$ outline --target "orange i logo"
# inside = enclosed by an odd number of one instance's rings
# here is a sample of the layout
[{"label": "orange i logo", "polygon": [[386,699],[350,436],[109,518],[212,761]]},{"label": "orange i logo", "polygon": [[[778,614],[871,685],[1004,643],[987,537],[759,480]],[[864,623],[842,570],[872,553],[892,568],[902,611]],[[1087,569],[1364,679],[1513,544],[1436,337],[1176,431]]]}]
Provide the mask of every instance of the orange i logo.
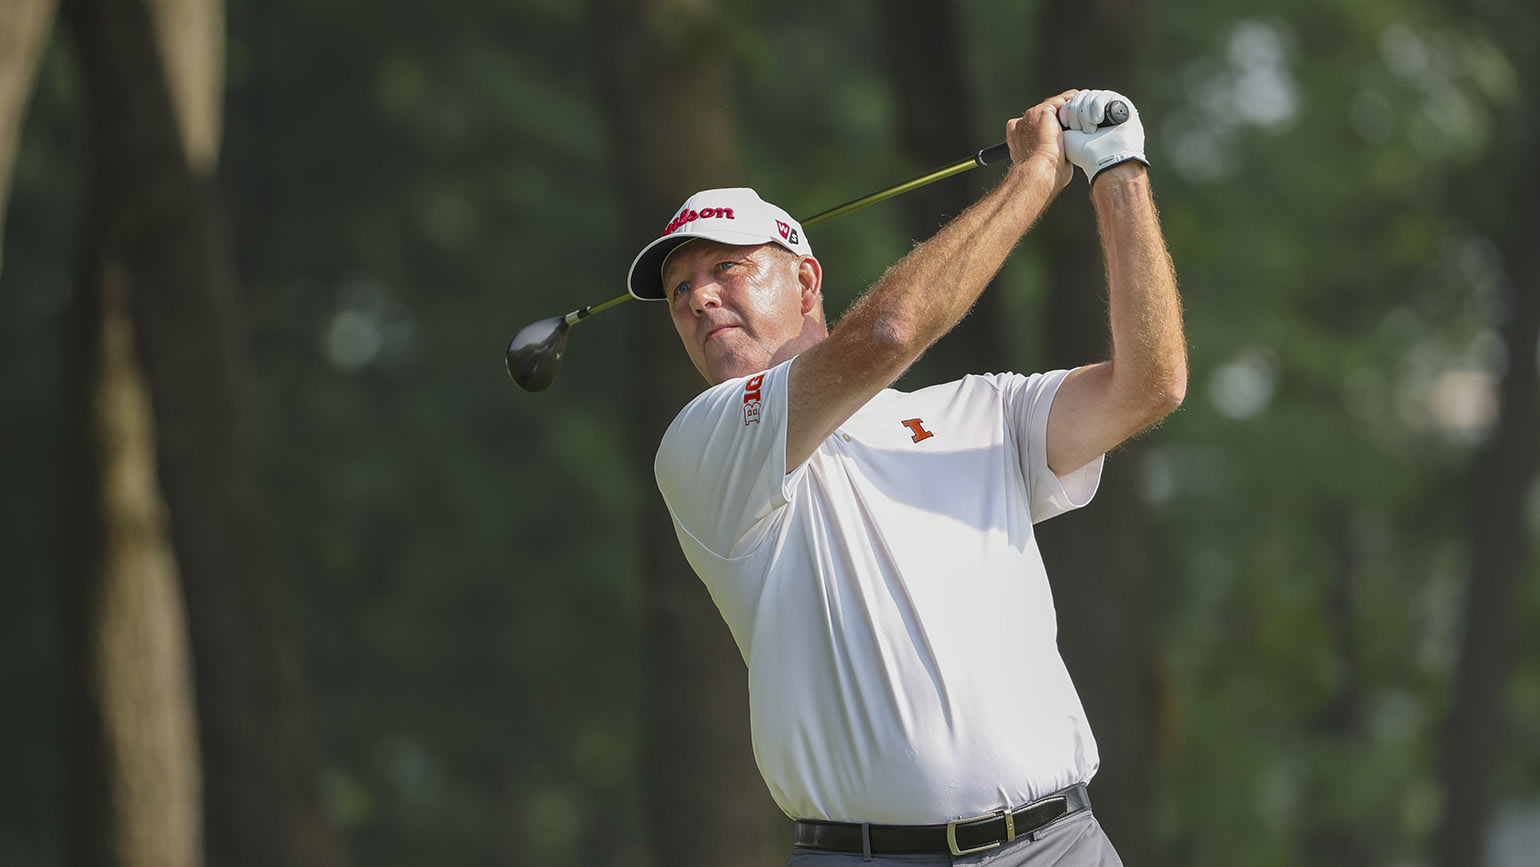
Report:
[{"label": "orange i logo", "polygon": [[915,418],[901,421],[901,424],[908,428],[912,435],[912,442],[918,443],[935,435],[923,427],[923,420],[919,418]]}]

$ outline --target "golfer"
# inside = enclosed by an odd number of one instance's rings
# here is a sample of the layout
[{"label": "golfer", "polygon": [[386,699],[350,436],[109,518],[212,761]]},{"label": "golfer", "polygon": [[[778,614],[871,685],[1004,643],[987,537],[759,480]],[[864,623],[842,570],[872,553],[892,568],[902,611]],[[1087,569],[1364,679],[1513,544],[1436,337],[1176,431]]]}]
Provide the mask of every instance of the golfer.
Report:
[{"label": "golfer", "polygon": [[[1066,91],[1006,123],[1012,165],[1001,184],[896,264],[829,330],[822,307],[823,272],[798,221],[745,188],[694,194],[633,263],[628,284],[636,298],[665,300],[687,353],[710,386],[679,413],[661,442],[654,469],[683,550],[718,605],[748,666],[752,734],[757,763],[777,804],[796,822],[793,864],[1119,865],[1120,860],[1091,813],[1086,785],[1099,767],[1096,743],[1056,645],[1056,616],[1035,538],[1037,523],[1088,503],[1098,485],[1104,453],[1158,421],[1182,402],[1186,385],[1186,357],[1175,277],[1152,202],[1139,115],[1127,99],[1109,91]],[[1071,179],[1076,165],[1089,177],[1109,283],[1113,359],[1064,372],[981,374],[903,394],[888,386],[966,314],[1017,243]],[[1098,129],[1107,105],[1118,98],[1129,105],[1127,122]]]}]

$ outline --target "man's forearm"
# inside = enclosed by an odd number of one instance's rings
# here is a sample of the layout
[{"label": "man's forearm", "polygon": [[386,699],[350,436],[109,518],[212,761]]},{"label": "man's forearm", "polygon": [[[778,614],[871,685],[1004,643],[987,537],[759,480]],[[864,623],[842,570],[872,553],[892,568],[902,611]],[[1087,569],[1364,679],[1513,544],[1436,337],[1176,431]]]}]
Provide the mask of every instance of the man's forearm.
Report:
[{"label": "man's forearm", "polygon": [[1153,423],[1179,405],[1186,391],[1187,363],[1181,307],[1174,268],[1162,235],[1146,169],[1138,163],[1127,163],[1098,176],[1092,192],[1107,270],[1110,322],[1113,340],[1112,374],[1118,402],[1149,406],[1145,425]]},{"label": "man's forearm", "polygon": [[1071,176],[1057,113],[1071,95],[1069,91],[1047,99],[1005,125],[1013,162],[1002,183],[890,269],[876,285],[852,306],[829,336],[801,353],[789,373],[786,466],[794,467],[816,449],[819,443],[882,389],[890,385],[930,344],[942,336],[966,314],[1003,263],[1005,258]]},{"label": "man's forearm", "polygon": [[1045,160],[1031,159],[1013,165],[1001,184],[894,265],[873,288],[855,303],[839,325],[867,333],[874,341],[889,346],[904,367],[960,321],[977,300],[1010,253],[1054,197],[1057,167]]}]

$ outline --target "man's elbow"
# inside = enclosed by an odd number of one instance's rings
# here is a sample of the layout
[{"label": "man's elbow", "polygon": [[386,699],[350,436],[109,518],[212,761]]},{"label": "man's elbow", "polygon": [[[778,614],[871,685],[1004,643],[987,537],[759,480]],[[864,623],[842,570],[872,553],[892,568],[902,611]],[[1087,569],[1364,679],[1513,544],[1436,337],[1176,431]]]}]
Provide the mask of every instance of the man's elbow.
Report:
[{"label": "man's elbow", "polygon": [[920,330],[915,322],[895,312],[887,312],[872,321],[866,337],[868,343],[873,350],[881,354],[901,355],[914,352],[921,341]]},{"label": "man's elbow", "polygon": [[1172,413],[1182,404],[1186,396],[1187,380],[1185,366],[1177,368],[1149,372],[1125,392],[1124,404],[1130,424],[1137,430],[1144,430],[1155,425]]},{"label": "man's elbow", "polygon": [[1137,372],[1113,367],[1109,407],[1114,407],[1117,416],[1130,436],[1154,426],[1176,410],[1185,400],[1188,380],[1185,363],[1145,369]]},{"label": "man's elbow", "polygon": [[1174,412],[1185,400],[1188,381],[1185,365],[1168,372],[1156,379],[1147,390],[1149,424],[1154,424]]}]

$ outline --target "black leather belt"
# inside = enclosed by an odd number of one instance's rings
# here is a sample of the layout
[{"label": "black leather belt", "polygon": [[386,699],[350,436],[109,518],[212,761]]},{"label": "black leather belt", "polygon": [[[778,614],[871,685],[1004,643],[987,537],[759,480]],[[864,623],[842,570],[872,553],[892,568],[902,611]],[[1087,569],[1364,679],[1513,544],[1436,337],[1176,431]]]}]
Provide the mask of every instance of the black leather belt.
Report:
[{"label": "black leather belt", "polygon": [[1090,799],[1085,784],[1079,784],[1009,812],[1003,809],[982,816],[960,819],[937,825],[868,825],[817,820],[797,820],[795,846],[846,853],[890,855],[897,854],[949,853],[959,855],[987,850],[1034,833],[1055,820],[1090,808]]}]

